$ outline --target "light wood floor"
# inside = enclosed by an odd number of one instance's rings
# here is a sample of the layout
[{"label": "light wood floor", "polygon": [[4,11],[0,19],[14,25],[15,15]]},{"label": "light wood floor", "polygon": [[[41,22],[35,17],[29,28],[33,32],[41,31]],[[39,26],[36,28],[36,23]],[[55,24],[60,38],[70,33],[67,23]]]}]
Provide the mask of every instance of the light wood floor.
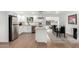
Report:
[{"label": "light wood floor", "polygon": [[9,48],[9,43],[1,42],[0,43],[0,48]]},{"label": "light wood floor", "polygon": [[35,34],[29,33],[24,33],[22,34],[15,40],[9,43],[0,43],[0,48],[79,48],[79,42],[78,42],[72,38],[68,36],[66,36],[66,38],[63,37],[59,38],[58,36],[58,38],[54,35],[50,33],[48,33],[49,36],[51,40],[46,43],[48,44],[44,43],[37,43],[35,40]]},{"label": "light wood floor", "polygon": [[[67,40],[55,40],[57,41],[53,40],[54,38],[51,39],[47,44],[43,43],[37,43],[35,40],[35,34],[29,33],[27,34],[25,33],[21,35],[20,34],[19,38],[12,42],[11,41],[9,45],[11,49],[12,48],[79,48],[79,42],[71,42]],[[69,39],[67,38],[62,38],[65,39]],[[55,39],[57,39],[56,37]],[[60,39],[62,39],[61,37]],[[55,36],[54,35],[54,37],[55,37]]]},{"label": "light wood floor", "polygon": [[47,44],[43,43],[37,43],[35,40],[35,34],[29,33],[23,33],[25,34],[21,34],[19,37],[19,38],[12,42],[10,42],[10,48],[36,48],[43,47],[47,47]]}]

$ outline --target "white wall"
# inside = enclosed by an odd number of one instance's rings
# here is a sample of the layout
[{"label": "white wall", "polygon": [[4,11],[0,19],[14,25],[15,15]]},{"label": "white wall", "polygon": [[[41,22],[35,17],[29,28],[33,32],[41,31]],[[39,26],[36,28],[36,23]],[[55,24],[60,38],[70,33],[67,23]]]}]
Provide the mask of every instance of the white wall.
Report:
[{"label": "white wall", "polygon": [[[73,32],[73,28],[75,28],[79,29],[79,20],[78,19],[79,19],[78,15],[79,17],[79,12],[75,12],[67,14],[66,15],[65,19],[66,21],[66,32],[72,35],[73,34],[72,30]],[[74,15],[72,14],[77,14],[77,24],[78,25],[68,24],[68,16],[70,15]],[[78,30],[78,32],[79,32],[79,31]]]},{"label": "white wall", "polygon": [[66,14],[62,15],[64,14],[60,14],[59,17],[59,25],[61,26],[65,25],[65,21],[66,21],[64,18]]},{"label": "white wall", "polygon": [[8,42],[9,41],[8,36],[8,12],[4,11],[0,11],[0,42]]},{"label": "white wall", "polygon": [[[79,38],[79,12],[75,11],[72,12],[64,14],[63,13],[60,17],[60,23],[61,25],[65,25],[66,27],[66,33],[71,34],[69,35],[73,35],[73,28],[77,28],[78,31],[77,32]],[[77,14],[77,25],[69,24],[68,23],[68,16],[70,15],[74,15],[72,14]]]}]

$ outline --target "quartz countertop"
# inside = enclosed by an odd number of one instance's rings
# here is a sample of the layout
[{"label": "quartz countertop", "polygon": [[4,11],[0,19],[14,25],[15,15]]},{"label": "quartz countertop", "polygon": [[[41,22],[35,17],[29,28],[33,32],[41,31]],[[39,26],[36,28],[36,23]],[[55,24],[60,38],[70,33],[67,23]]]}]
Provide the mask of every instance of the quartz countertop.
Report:
[{"label": "quartz countertop", "polygon": [[39,27],[39,26],[35,28],[38,30],[44,30],[42,29],[46,30],[50,29],[50,28],[46,26],[43,26]]}]

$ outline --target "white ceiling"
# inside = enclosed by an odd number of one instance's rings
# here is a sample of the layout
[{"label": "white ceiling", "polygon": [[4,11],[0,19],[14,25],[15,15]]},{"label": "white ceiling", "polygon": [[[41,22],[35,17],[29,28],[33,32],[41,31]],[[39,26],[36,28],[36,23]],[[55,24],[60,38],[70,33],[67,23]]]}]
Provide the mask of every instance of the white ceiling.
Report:
[{"label": "white ceiling", "polygon": [[55,15],[56,16],[61,14],[65,14],[74,12],[78,12],[76,11],[10,11],[10,14],[23,15],[44,15],[42,16],[49,15],[50,16],[51,15]]}]

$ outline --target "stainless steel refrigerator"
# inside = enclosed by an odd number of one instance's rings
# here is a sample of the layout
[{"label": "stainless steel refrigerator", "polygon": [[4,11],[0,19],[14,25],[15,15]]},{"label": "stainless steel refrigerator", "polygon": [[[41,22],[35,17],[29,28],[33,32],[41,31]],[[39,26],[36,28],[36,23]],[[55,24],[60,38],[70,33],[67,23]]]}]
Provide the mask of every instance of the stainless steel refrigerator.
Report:
[{"label": "stainless steel refrigerator", "polygon": [[18,38],[18,27],[19,25],[17,21],[18,21],[17,17],[12,15],[9,15],[9,41],[12,41]]}]

